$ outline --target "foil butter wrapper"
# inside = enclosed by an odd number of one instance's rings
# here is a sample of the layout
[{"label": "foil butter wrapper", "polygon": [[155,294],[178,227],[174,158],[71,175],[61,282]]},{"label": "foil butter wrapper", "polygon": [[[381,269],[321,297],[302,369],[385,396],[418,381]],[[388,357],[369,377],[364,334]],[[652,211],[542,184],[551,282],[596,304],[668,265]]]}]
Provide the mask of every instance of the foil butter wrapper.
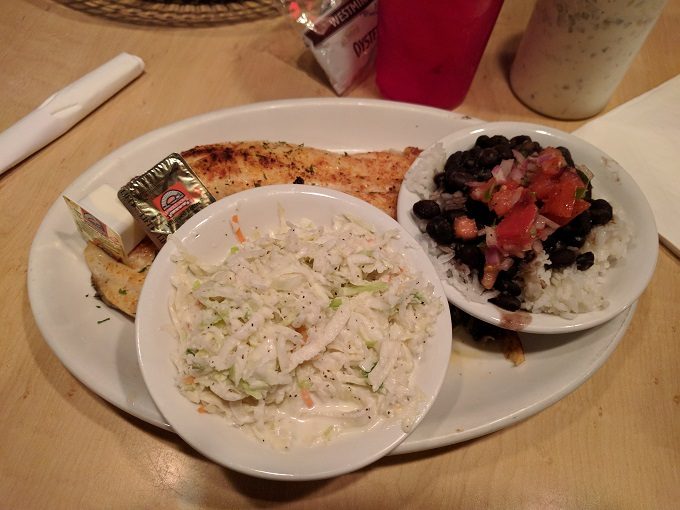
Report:
[{"label": "foil butter wrapper", "polygon": [[175,232],[192,216],[215,201],[213,197],[205,186],[193,172],[188,164],[179,154],[172,153],[145,173],[132,179],[118,191],[118,197],[134,218],[142,223],[147,234],[159,249],[165,244],[167,236]]}]

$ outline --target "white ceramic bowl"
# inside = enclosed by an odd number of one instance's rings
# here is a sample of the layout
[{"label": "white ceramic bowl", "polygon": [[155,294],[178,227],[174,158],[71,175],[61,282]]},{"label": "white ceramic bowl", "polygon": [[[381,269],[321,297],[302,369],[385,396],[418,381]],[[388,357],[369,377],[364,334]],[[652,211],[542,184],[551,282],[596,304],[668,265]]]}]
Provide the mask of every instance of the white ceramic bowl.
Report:
[{"label": "white ceramic bowl", "polygon": [[[611,200],[616,211],[622,210],[633,233],[626,257],[608,271],[605,289],[608,306],[600,310],[577,314],[571,319],[543,313],[526,314],[529,321],[518,328],[528,332],[554,334],[587,329],[610,320],[636,301],[648,284],[654,271],[658,252],[658,240],[656,227],[652,211],[643,193],[627,172],[615,161],[600,150],[576,136],[551,128],[533,124],[514,122],[494,122],[452,133],[424,151],[408,171],[432,173],[431,155],[440,143],[447,156],[459,150],[470,149],[480,135],[503,135],[509,138],[518,135],[527,135],[544,146],[563,146],[569,149],[576,164],[585,164],[593,173],[593,195]],[[445,282],[444,288],[449,301],[466,312],[488,323],[508,327],[507,312],[487,302],[476,302],[471,300],[453,286]],[[412,212],[412,205],[422,198],[401,185],[398,206],[398,220],[410,234],[425,246],[424,234],[420,232]]]},{"label": "white ceramic bowl", "polygon": [[[262,478],[307,480],[331,477],[363,467],[388,453],[407,437],[397,421],[385,422],[366,431],[342,435],[327,444],[313,447],[301,447],[282,452],[253,439],[244,431],[229,425],[222,416],[197,413],[196,406],[181,395],[175,384],[176,369],[170,359],[176,344],[168,308],[172,289],[170,279],[175,269],[171,257],[176,250],[175,243],[168,242],[159,253],[147,277],[139,302],[136,320],[136,335],[138,355],[143,378],[156,405],[172,427],[187,443],[210,459],[234,470]],[[443,307],[435,326],[435,331],[414,372],[415,380],[424,395],[424,406],[415,423],[420,421],[431,406],[442,384],[449,363],[452,334],[448,304],[435,270],[421,248],[398,223],[381,211],[365,202],[340,192],[313,186],[295,185],[277,185],[252,189],[221,199],[189,219],[175,235],[189,252],[207,263],[218,263],[235,243],[230,224],[231,215],[238,214],[243,231],[247,233],[257,228],[263,233],[279,225],[279,206],[283,208],[286,219],[295,222],[306,217],[318,225],[330,224],[333,217],[341,213],[348,213],[374,226],[378,232],[396,229],[400,234],[398,247],[403,250],[412,268],[434,283],[435,292]]]}]

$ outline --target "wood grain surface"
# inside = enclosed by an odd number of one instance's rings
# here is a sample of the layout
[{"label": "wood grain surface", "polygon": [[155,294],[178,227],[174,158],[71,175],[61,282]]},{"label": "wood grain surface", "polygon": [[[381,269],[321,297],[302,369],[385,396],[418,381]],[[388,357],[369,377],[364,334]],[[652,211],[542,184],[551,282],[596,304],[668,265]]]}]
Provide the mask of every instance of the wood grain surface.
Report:
[{"label": "wood grain surface", "polygon": [[[563,400],[524,422],[467,443],[414,454],[389,457],[355,473],[320,482],[286,483],[258,480],[219,467],[195,453],[174,435],[146,424],[109,405],[77,381],[51,351],[35,324],[28,300],[26,278],[29,246],[47,210],[70,182],[113,149],[153,129],[203,112],[265,100],[334,96],[329,84],[287,20],[275,17],[252,22],[201,28],[168,28],[126,24],[69,9],[67,0],[1,0],[0,61],[0,131],[24,116],[55,91],[124,50],[141,56],[146,63],[146,73],[59,139],[0,177],[1,242],[0,301],[0,507],[10,509],[75,508],[391,508],[672,509],[680,506],[680,261],[662,247],[654,278],[640,300],[632,325],[613,355],[591,379]],[[508,86],[507,72],[533,2],[507,0],[467,98],[458,111],[478,118],[533,121],[572,131],[582,122],[561,122],[538,116],[516,100]],[[680,73],[680,0],[669,0],[664,13],[609,104],[611,109]],[[348,93],[353,97],[380,97],[371,77]]]}]

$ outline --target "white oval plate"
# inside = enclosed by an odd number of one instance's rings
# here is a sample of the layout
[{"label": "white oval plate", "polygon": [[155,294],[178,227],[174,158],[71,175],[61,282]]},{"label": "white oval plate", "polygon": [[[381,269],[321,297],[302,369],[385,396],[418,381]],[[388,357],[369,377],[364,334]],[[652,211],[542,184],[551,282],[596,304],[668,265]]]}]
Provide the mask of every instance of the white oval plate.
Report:
[{"label": "white oval plate", "polygon": [[[153,131],[117,149],[87,170],[63,192],[71,197],[83,196],[103,184],[120,185],[172,152],[184,150],[200,144],[252,139],[283,140],[331,150],[352,152],[413,146],[426,147],[455,130],[481,125],[481,121],[442,110],[414,105],[375,100],[334,98],[273,101],[221,110],[190,118]],[[527,361],[520,367],[513,367],[501,354],[465,344],[456,335],[451,363],[439,396],[421,424],[391,454],[425,450],[457,443],[492,432],[536,413],[563,397],[588,379],[609,356],[625,332],[634,313],[631,307],[609,322],[588,331],[546,338],[542,335],[522,335]],[[151,424],[172,430],[148,394],[137,361],[133,320],[103,305],[94,296],[89,272],[83,258],[84,244],[60,196],[47,212],[35,236],[30,252],[27,279],[30,304],[37,324],[47,344],[70,372],[88,388],[118,408]]]},{"label": "white oval plate", "polygon": [[[170,279],[177,269],[172,259],[178,251],[175,242],[168,242],[159,252],[147,276],[139,301],[136,322],[136,337],[140,367],[145,382],[154,402],[176,432],[189,444],[204,455],[225,466],[240,472],[265,478],[306,480],[331,477],[360,468],[385,455],[407,437],[398,420],[382,421],[368,429],[345,434],[325,444],[312,447],[294,447],[287,451],[280,451],[247,435],[246,431],[229,425],[224,417],[197,413],[195,405],[180,393],[176,384],[177,369],[172,361],[178,345],[168,305],[174,290]],[[411,269],[433,283],[435,296],[442,307],[427,345],[414,370],[414,382],[423,393],[423,406],[413,425],[418,424],[432,405],[444,379],[450,357],[452,332],[448,303],[436,271],[416,241],[393,219],[368,203],[343,193],[321,187],[300,185],[275,185],[251,189],[224,198],[197,213],[178,230],[175,237],[185,250],[207,264],[220,264],[232,246],[239,245],[232,231],[230,220],[234,214],[239,216],[241,229],[247,238],[255,232],[265,235],[280,226],[279,208],[283,209],[286,220],[295,223],[307,218],[317,225],[331,225],[334,217],[344,214],[360,219],[380,233],[395,230],[400,234],[394,245],[405,257]]]},{"label": "white oval plate", "polygon": [[[466,150],[473,146],[477,137],[483,134],[490,136],[500,134],[510,138],[517,135],[527,135],[544,146],[563,146],[569,149],[576,164],[585,164],[593,173],[593,195],[598,198],[605,198],[613,202],[615,210],[623,210],[628,224],[632,231],[632,238],[626,257],[609,270],[605,284],[605,295],[609,304],[603,309],[574,315],[571,319],[544,313],[521,313],[531,320],[522,327],[522,331],[535,333],[552,334],[585,330],[610,320],[636,301],[648,284],[653,274],[658,253],[658,239],[655,221],[650,206],[637,184],[618,163],[595,147],[575,136],[558,130],[539,125],[516,122],[495,122],[457,131],[445,137],[423,152],[408,171],[433,173],[440,171],[425,163],[433,152],[442,148],[447,156],[459,150]],[[495,325],[502,325],[504,316],[513,315],[490,303],[473,301],[449,283],[444,282],[444,289],[451,303],[477,318]],[[412,205],[421,198],[402,184],[400,191],[397,212],[399,222],[425,247],[427,235],[420,231],[412,214]]]}]

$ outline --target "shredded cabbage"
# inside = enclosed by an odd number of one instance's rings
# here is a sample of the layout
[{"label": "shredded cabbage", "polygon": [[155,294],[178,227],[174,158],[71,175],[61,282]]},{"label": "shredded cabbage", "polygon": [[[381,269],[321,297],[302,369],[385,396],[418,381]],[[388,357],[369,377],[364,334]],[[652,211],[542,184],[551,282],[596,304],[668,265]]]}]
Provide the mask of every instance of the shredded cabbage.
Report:
[{"label": "shredded cabbage", "polygon": [[393,246],[397,231],[378,234],[362,222],[341,214],[328,226],[317,226],[306,220],[296,224],[283,221],[279,231],[244,243],[229,252],[221,265],[206,265],[180,248],[172,281],[176,290],[169,306],[178,338],[179,350],[174,361],[178,369],[177,383],[181,392],[203,412],[224,414],[233,425],[247,428],[259,439],[279,448],[324,442],[347,430],[365,429],[385,419],[399,419],[406,431],[422,406],[422,398],[413,381],[413,371],[442,308],[431,284],[410,270],[404,256]]}]

